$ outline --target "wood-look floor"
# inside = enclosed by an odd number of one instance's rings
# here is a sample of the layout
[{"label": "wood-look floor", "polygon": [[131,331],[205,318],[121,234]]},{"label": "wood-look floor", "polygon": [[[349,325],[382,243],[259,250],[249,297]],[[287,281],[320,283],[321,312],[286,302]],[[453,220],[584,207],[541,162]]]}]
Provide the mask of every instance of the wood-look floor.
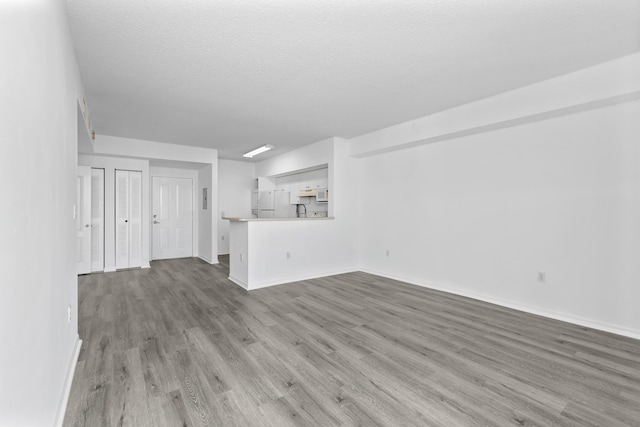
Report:
[{"label": "wood-look floor", "polygon": [[248,293],[226,279],[228,272],[226,265],[211,266],[195,258],[153,262],[151,269],[81,276],[79,287],[79,329],[83,343],[65,419],[65,426],[268,426],[311,425],[530,426],[640,426],[640,341],[584,328],[363,273],[354,273],[272,287]]}]

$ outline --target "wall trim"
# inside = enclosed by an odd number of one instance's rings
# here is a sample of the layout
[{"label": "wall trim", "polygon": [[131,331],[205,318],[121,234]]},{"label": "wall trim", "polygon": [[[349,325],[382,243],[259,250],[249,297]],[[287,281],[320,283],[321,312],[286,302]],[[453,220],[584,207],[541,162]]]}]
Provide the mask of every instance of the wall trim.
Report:
[{"label": "wall trim", "polygon": [[196,257],[208,263],[213,265],[218,264],[218,262],[214,262],[210,259],[206,257],[201,255],[197,255]]},{"label": "wall trim", "polygon": [[640,339],[640,331],[638,331],[589,319],[541,309],[474,293],[441,286],[434,283],[428,282],[417,281],[403,277],[384,273],[371,269],[362,269],[363,272],[411,284],[430,289],[477,300],[524,312],[589,328],[619,335],[635,339]]},{"label": "wall trim", "polygon": [[233,277],[234,276],[229,276],[228,279],[229,280],[239,286],[246,290],[248,290],[247,284],[242,281],[238,279]]},{"label": "wall trim", "polygon": [[151,268],[150,263],[146,263],[148,264],[143,264],[141,267],[141,269],[147,269]]},{"label": "wall trim", "polygon": [[114,267],[106,267],[108,268],[104,268],[103,272],[105,273],[116,272],[116,268]]},{"label": "wall trim", "polygon": [[62,427],[70,393],[73,380],[82,344],[82,340],[77,335],[77,338],[66,376],[62,395],[57,409],[55,425],[57,427]]}]

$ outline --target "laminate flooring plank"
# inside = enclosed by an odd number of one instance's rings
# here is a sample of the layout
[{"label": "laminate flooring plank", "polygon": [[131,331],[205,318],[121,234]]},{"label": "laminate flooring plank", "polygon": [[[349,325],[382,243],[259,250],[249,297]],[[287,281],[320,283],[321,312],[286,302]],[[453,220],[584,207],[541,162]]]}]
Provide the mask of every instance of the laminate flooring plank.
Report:
[{"label": "laminate flooring plank", "polygon": [[301,415],[288,400],[283,397],[272,401],[270,401],[259,406],[261,411],[272,427],[298,427],[315,425],[312,420]]},{"label": "laminate flooring plank", "polygon": [[192,422],[183,407],[180,411],[174,405],[170,391],[170,393],[154,396],[148,396],[146,399],[149,411],[149,421],[152,425],[160,427],[165,426],[178,426],[182,427],[192,425]]},{"label": "laminate flooring plank", "polygon": [[112,380],[111,382],[112,386],[109,391],[110,398],[109,403],[111,425],[124,426],[152,426],[151,417],[148,410],[148,402],[139,353],[137,347],[123,352],[116,352],[114,356],[114,363]]},{"label": "laminate flooring plank", "polygon": [[160,347],[159,338],[153,337],[144,339],[139,348],[141,363],[147,396],[161,396],[166,395],[179,387],[179,383],[174,376],[170,374],[170,362]]},{"label": "laminate flooring plank", "polygon": [[154,261],[150,269],[80,276],[78,295],[79,334],[83,342],[65,417],[64,426],[306,426],[310,425],[337,426],[474,426],[479,425],[640,426],[640,341],[360,272],[348,273],[247,292],[228,280],[228,255],[217,266],[192,258]]},{"label": "laminate flooring plank", "polygon": [[237,347],[233,345],[234,340],[230,340],[225,336],[221,334],[209,335],[213,345],[221,356],[222,361],[221,364],[226,367],[228,374],[227,378],[233,377],[236,381],[236,385],[231,389],[246,396],[248,402],[259,405],[272,400],[278,399],[282,396],[278,390],[273,384],[270,378],[260,377],[257,373],[256,367],[251,364],[246,353],[246,349],[242,347]]},{"label": "laminate flooring plank", "polygon": [[231,389],[226,377],[229,376],[224,374],[225,365],[221,363],[211,363],[221,359],[215,347],[211,345],[209,337],[199,328],[192,328],[184,332],[190,345],[191,353],[203,372],[211,388],[215,393],[220,394],[225,393]]},{"label": "laminate flooring plank", "polygon": [[[485,365],[493,363],[509,375],[535,387],[550,389],[554,395],[568,402],[578,396],[580,400],[585,399],[591,401],[591,406],[605,412],[612,411],[619,414],[626,414],[636,412],[628,400],[620,398],[618,392],[607,383],[594,378],[589,375],[581,375],[562,368],[541,365],[532,360],[522,358],[518,360],[502,358],[492,360],[486,350],[483,354],[475,353],[475,360],[480,364]],[[465,351],[465,355],[471,355]],[[607,402],[603,406],[602,402]]]},{"label": "laminate flooring plank", "polygon": [[173,365],[175,374],[180,380],[181,385],[180,392],[184,405],[187,409],[193,422],[198,426],[214,426],[220,424],[216,424],[215,414],[212,410],[211,400],[213,392],[209,388],[205,378],[193,364],[191,355],[188,350],[179,350],[172,355]]},{"label": "laminate flooring plank", "polygon": [[[536,352],[533,346],[518,342],[507,342],[491,339],[491,344],[479,351],[484,355],[495,354],[501,359],[499,363],[505,366],[515,366],[519,368],[524,364],[532,369],[537,369],[538,375],[543,376],[551,381],[566,379],[566,384],[575,384],[579,386],[588,386],[590,390],[595,389],[613,396],[626,389],[638,389],[640,385],[638,377],[633,377],[634,372],[636,376],[640,370],[635,371],[631,369],[624,373],[609,369],[609,364],[600,364],[587,361],[578,354],[572,356],[552,355]],[[466,351],[473,351],[469,347]]]},{"label": "laminate flooring plank", "polygon": [[197,411],[193,411],[188,407],[188,403],[184,400],[183,394],[180,389],[170,392],[168,396],[172,405],[163,406],[163,420],[166,426],[197,426],[202,425],[200,415]]},{"label": "laminate flooring plank", "polygon": [[289,401],[297,408],[298,412],[306,412],[316,425],[341,425],[345,421],[335,402],[332,397],[337,395],[340,387],[328,385],[314,376],[310,379],[302,374],[299,369],[291,369],[291,365],[281,358],[277,357],[272,350],[266,348],[259,342],[246,347],[261,374],[273,379],[275,385],[281,392],[283,396],[287,396]]}]

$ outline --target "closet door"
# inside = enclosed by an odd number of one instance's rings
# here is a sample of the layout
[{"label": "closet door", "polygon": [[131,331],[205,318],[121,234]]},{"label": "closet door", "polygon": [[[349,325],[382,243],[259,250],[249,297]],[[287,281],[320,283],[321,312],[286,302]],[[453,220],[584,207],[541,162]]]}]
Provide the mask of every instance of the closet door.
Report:
[{"label": "closet door", "polygon": [[115,185],[116,201],[116,216],[115,220],[116,236],[116,269],[141,267],[141,248],[142,240],[141,235],[142,181],[142,174],[138,171],[134,171],[116,170],[116,181]]},{"label": "closet door", "polygon": [[142,263],[141,251],[142,247],[142,172],[129,171],[129,235],[129,268],[136,267],[141,267]]}]

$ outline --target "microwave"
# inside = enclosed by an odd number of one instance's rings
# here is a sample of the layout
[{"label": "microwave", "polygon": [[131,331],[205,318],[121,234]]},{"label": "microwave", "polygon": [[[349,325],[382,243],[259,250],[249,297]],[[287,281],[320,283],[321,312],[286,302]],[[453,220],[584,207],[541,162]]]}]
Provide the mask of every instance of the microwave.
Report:
[{"label": "microwave", "polygon": [[324,188],[325,189],[317,189],[316,196],[316,201],[319,202],[328,202],[328,189]]}]

